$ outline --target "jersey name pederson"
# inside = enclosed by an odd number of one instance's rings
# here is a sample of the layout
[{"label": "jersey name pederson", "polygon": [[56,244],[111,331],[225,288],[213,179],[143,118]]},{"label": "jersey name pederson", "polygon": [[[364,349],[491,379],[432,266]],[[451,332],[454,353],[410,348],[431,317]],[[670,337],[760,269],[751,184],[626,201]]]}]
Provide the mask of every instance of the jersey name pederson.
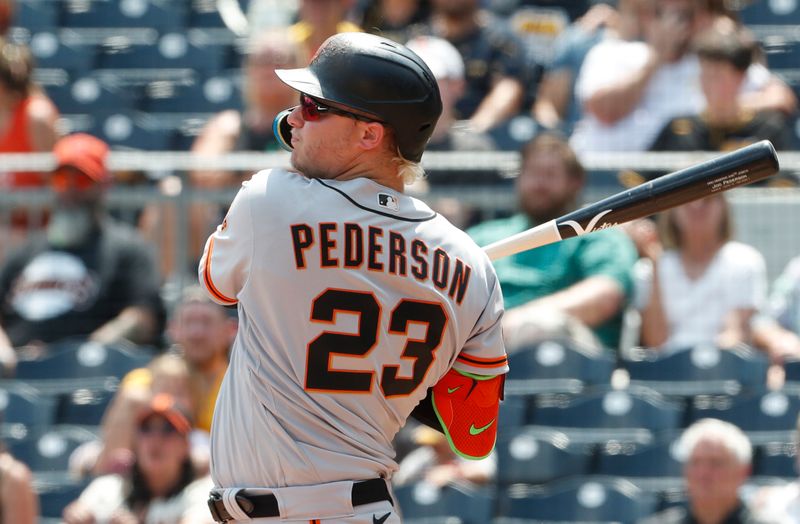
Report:
[{"label": "jersey name pederson", "polygon": [[320,268],[360,269],[366,264],[367,269],[404,277],[411,276],[421,281],[429,280],[437,288],[446,293],[460,306],[467,290],[472,269],[460,259],[451,257],[445,250],[439,247],[432,249],[421,239],[415,238],[409,240],[397,232],[373,226],[365,228],[355,223],[322,222],[314,228],[307,224],[296,224],[290,226],[296,268],[301,270],[307,267],[306,255],[310,250],[317,251]]}]

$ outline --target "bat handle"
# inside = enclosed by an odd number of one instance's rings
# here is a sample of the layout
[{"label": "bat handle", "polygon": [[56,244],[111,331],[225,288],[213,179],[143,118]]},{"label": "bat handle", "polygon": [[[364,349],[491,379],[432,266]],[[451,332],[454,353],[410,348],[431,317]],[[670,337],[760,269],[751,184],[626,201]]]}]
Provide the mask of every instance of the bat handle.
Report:
[{"label": "bat handle", "polygon": [[495,242],[484,247],[484,250],[491,260],[495,260],[524,251],[552,243],[562,240],[555,220],[551,220],[533,228]]}]

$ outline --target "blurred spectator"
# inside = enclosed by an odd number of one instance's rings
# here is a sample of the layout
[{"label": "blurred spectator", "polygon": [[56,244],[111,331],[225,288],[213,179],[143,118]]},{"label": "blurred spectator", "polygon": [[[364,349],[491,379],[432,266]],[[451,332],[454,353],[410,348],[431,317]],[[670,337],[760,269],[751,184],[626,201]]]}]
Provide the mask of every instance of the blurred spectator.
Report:
[{"label": "blurred spectator", "polygon": [[[243,65],[243,83],[244,111],[225,110],[212,117],[206,124],[192,146],[192,152],[198,155],[220,156],[232,151],[266,152],[280,150],[272,130],[273,120],[280,111],[297,104],[296,93],[277,78],[273,71],[277,68],[295,68],[305,64],[299,44],[284,30],[268,30],[253,40]],[[190,207],[190,232],[188,244],[190,260],[176,260],[177,211],[171,201],[163,205],[147,207],[142,220],[142,229],[147,238],[160,246],[160,260],[162,273],[167,276],[174,271],[181,272],[196,265],[195,259],[199,257],[209,232],[218,224],[224,211],[214,204],[193,203]],[[189,178],[193,187],[204,190],[219,190],[239,187],[243,179],[253,174],[219,170],[198,170],[190,173]],[[162,192],[172,193],[176,180],[169,178],[162,185]]]},{"label": "blurred spectator", "polygon": [[[795,480],[781,485],[761,487],[751,498],[753,511],[762,521],[782,524],[800,524],[800,480]],[[800,416],[796,425],[795,440],[794,445],[800,448],[800,442],[797,437],[800,433]]]},{"label": "blurred spectator", "polygon": [[699,523],[708,524],[755,524],[760,522],[739,496],[740,489],[749,477],[751,471],[752,449],[749,439],[739,428],[727,422],[715,419],[703,419],[693,424],[684,431],[677,445],[676,453],[684,463],[684,477],[688,498],[687,504],[673,507],[645,520],[643,524]]},{"label": "blurred spectator", "polygon": [[99,343],[111,343],[126,340],[139,344],[157,344],[161,332],[162,308],[159,293],[160,280],[150,249],[133,230],[112,220],[107,214],[104,197],[112,179],[105,163],[109,147],[101,140],[87,134],[74,134],[61,139],[54,148],[57,165],[49,180],[56,197],[46,233],[32,238],[7,260],[0,270],[0,326],[0,346],[11,347],[45,344],[65,338],[86,336]]},{"label": "blurred spectator", "polygon": [[634,40],[640,37],[642,23],[640,19],[648,3],[641,0],[619,0],[617,10],[607,4],[597,4],[560,34],[554,44],[554,55],[551,61],[546,67],[537,90],[533,111],[534,118],[541,124],[552,129],[559,128],[569,135],[575,123],[579,120],[581,112],[575,94],[575,84],[578,74],[586,56],[592,47],[604,39],[611,38],[619,38],[623,40]]},{"label": "blurred spectator", "polygon": [[74,454],[70,457],[71,469],[77,476],[84,476],[90,472],[95,475],[113,473],[126,473],[132,465],[136,430],[136,415],[148,406],[153,397],[159,394],[167,394],[175,398],[179,404],[188,408],[192,402],[189,367],[184,359],[174,354],[166,354],[154,358],[147,367],[134,370],[128,373],[121,382],[119,391],[115,395],[104,414],[101,426],[101,440],[93,442]]},{"label": "blurred spectator", "polygon": [[[27,47],[10,43],[0,35],[0,153],[25,153],[50,151],[57,140],[56,124],[58,117],[58,111],[47,96],[33,81],[34,64],[32,55]],[[42,227],[47,219],[44,211],[35,212],[24,207],[14,206],[10,214],[2,216],[4,221],[9,221],[9,225],[3,225],[4,237],[0,243],[0,259],[24,241],[27,234]],[[6,192],[16,189],[41,187],[46,185],[47,175],[39,172],[9,171],[0,165],[0,191]]]},{"label": "blurred spectator", "polygon": [[[58,111],[47,96],[35,83],[33,79],[34,66],[32,54],[26,46],[11,43],[0,37],[0,153],[19,153],[51,151],[58,137],[56,126]],[[41,173],[11,173],[5,172],[0,179],[0,188],[38,187],[46,184],[46,175]]]},{"label": "blurred spectator", "polygon": [[404,44],[408,39],[409,26],[424,22],[430,15],[430,0],[375,0],[368,2],[363,10],[361,25],[365,31],[382,36]]},{"label": "blurred spectator", "polygon": [[39,501],[33,487],[33,478],[31,472],[27,466],[13,457],[7,450],[3,449],[0,452],[0,524],[33,524],[37,522],[39,510]]},{"label": "blurred spectator", "polygon": [[[636,259],[636,251],[633,244],[623,232],[610,229],[530,250],[496,261],[495,266],[502,289],[507,310],[504,316],[504,328],[508,351],[514,351],[517,341],[527,342],[531,336],[540,337],[566,336],[598,347],[598,341],[612,350],[618,347],[623,309],[633,290],[631,271]],[[513,217],[481,224],[468,231],[479,245],[489,244],[555,218],[576,208],[585,180],[584,169],[564,139],[554,134],[542,133],[522,149],[521,171],[516,182],[521,212]]]},{"label": "blurred spectator", "polygon": [[721,193],[667,211],[660,216],[660,232],[664,250],[655,242],[647,251],[647,259],[637,264],[637,293],[636,306],[641,312],[641,345],[672,351],[701,344],[714,344],[727,348],[750,341],[750,320],[764,300],[766,291],[766,268],[763,256],[751,246],[734,241],[732,220],[728,203]]},{"label": "blurred spectator", "polygon": [[[699,84],[700,72],[697,56],[690,52],[692,38],[710,22],[721,26],[734,24],[725,17],[698,16],[703,5],[691,0],[640,0],[651,4],[655,16],[644,18],[645,42],[608,39],[596,45],[586,57],[576,84],[576,94],[583,107],[582,119],[576,124],[571,140],[572,145],[579,154],[589,151],[642,151],[649,148],[662,128],[674,117],[700,113],[705,103]],[[791,112],[797,104],[792,90],[760,64],[754,64],[748,69],[746,81],[738,94],[744,107],[751,110],[776,109]]]},{"label": "blurred spectator", "polygon": [[63,516],[65,524],[87,524],[106,522],[122,524],[131,523],[156,524],[166,523],[187,524],[213,523],[205,501],[213,484],[209,476],[198,477],[194,471],[190,456],[189,436],[191,425],[187,416],[171,396],[165,394],[155,396],[149,406],[137,416],[134,465],[127,475],[114,474],[98,477],[83,491],[78,499],[65,508]]},{"label": "blurred spectator", "polygon": [[345,32],[361,32],[361,28],[347,18],[356,0],[300,0],[298,15],[299,21],[289,27],[290,35],[295,41],[299,42],[304,52],[304,64],[310,62],[313,56],[324,41],[335,34]]},{"label": "blurred spectator", "polygon": [[459,120],[468,119],[472,128],[479,132],[484,132],[506,121],[519,113],[528,90],[532,89],[532,72],[527,69],[527,58],[522,44],[502,20],[493,17],[488,13],[479,9],[479,0],[431,0],[432,14],[429,22],[414,29],[414,34],[429,34],[446,39],[458,49],[465,63],[466,91],[456,105]]},{"label": "blurred spectator", "polygon": [[[191,409],[196,429],[205,434],[210,433],[211,422],[218,392],[228,364],[228,351],[236,332],[236,321],[229,317],[225,309],[211,301],[198,287],[186,289],[170,320],[167,332],[181,358],[173,354],[155,360],[150,366],[130,372],[123,380],[119,390],[110,404],[103,421],[103,448],[94,468],[95,472],[103,473],[115,470],[132,448],[134,423],[132,416],[156,394],[166,392],[185,400],[184,404]],[[202,467],[204,458],[201,451],[195,458],[197,466]],[[197,444],[202,444],[202,436],[197,434]]]},{"label": "blurred spectator", "polygon": [[185,289],[181,303],[177,307],[168,326],[168,335],[188,364],[190,372],[190,381],[195,427],[209,433],[217,395],[228,365],[228,353],[237,331],[237,321],[230,317],[226,309],[211,301],[205,292],[197,286]]},{"label": "blurred spectator", "polygon": [[765,307],[754,319],[752,324],[753,332],[753,342],[759,347],[765,350],[773,362],[780,363],[786,358],[800,359],[800,256],[792,259],[774,283],[773,288]]},{"label": "blurred spectator", "polygon": [[752,63],[757,44],[747,30],[737,27],[723,30],[718,27],[713,27],[698,35],[694,47],[700,61],[700,82],[705,102],[705,109],[699,114],[683,115],[670,121],[656,139],[651,149],[657,151],[730,151],[764,139],[769,139],[778,150],[790,149],[792,141],[792,134],[785,114],[776,110],[755,111],[745,108],[737,96],[745,82],[747,71]]},{"label": "blurred spectator", "polygon": [[450,483],[465,483],[475,485],[484,485],[494,480],[496,469],[496,457],[494,453],[481,460],[469,460],[461,457],[452,450],[446,437],[438,431],[427,426],[421,426],[414,429],[413,437],[415,442],[419,447],[407,455],[399,464],[398,471],[392,476],[392,481],[395,486],[399,486],[423,481],[438,486],[443,486]]},{"label": "blurred spectator", "polygon": [[426,150],[433,151],[490,151],[494,149],[493,141],[487,134],[478,132],[456,121],[456,104],[464,92],[465,86],[463,61],[457,49],[447,41],[441,38],[428,36],[418,36],[406,42],[407,47],[421,57],[431,70],[437,82],[441,95],[443,110],[430,139]]}]

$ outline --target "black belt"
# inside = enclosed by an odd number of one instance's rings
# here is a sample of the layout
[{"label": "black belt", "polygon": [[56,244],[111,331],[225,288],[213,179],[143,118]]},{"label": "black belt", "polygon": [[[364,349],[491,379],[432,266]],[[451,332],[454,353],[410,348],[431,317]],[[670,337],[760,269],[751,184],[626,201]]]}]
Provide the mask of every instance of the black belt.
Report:
[{"label": "black belt", "polygon": [[[251,518],[260,518],[279,517],[280,513],[277,498],[272,494],[263,494],[257,495],[249,494],[243,489],[235,497],[241,510]],[[352,506],[358,506],[383,501],[387,501],[394,504],[384,479],[379,478],[354,483],[352,490]],[[209,510],[216,522],[224,523],[235,520],[226,509],[220,493],[212,492],[208,501]]]}]

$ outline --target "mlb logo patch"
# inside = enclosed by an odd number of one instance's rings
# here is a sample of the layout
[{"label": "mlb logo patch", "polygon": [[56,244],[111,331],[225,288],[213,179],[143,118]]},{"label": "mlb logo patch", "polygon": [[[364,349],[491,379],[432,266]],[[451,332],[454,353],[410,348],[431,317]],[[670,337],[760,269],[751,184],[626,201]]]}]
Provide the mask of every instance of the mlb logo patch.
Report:
[{"label": "mlb logo patch", "polygon": [[382,207],[389,209],[393,211],[399,211],[399,203],[398,199],[394,196],[389,194],[383,193],[378,193],[378,204]]}]

